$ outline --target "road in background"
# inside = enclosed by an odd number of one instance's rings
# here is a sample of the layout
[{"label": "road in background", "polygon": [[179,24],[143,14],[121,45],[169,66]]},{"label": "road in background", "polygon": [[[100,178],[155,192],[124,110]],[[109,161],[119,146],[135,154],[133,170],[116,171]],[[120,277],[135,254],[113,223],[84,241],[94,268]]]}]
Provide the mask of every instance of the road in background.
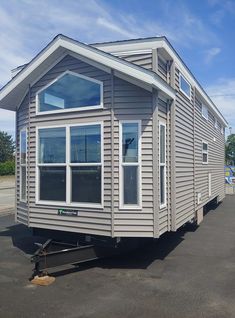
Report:
[{"label": "road in background", "polygon": [[15,204],[15,177],[13,176],[0,176],[0,215],[12,212],[13,213],[14,212]]}]

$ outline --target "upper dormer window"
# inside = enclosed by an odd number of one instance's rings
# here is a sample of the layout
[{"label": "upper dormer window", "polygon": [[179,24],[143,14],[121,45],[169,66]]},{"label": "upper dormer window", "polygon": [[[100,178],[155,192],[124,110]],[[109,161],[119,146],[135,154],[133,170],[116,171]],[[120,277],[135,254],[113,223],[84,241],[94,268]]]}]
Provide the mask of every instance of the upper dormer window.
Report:
[{"label": "upper dormer window", "polygon": [[102,92],[103,88],[102,82],[73,72],[67,71],[60,76],[54,81],[48,85],[38,92],[37,97],[37,113],[44,113],[59,112],[72,111],[83,110],[97,108],[102,108]]},{"label": "upper dormer window", "polygon": [[207,121],[208,119],[208,111],[207,107],[203,104],[202,105],[202,111],[201,109],[202,113],[202,117],[204,117]]},{"label": "upper dormer window", "polygon": [[180,73],[179,77],[179,81],[180,89],[190,100],[191,97],[191,86],[184,76]]}]

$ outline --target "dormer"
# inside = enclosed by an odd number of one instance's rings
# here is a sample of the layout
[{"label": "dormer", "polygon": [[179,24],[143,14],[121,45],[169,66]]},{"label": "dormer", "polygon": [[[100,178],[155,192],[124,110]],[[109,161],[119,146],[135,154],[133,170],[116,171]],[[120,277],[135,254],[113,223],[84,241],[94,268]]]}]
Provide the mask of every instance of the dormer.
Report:
[{"label": "dormer", "polygon": [[169,54],[165,49],[161,47],[156,49],[156,60],[157,58],[156,67],[156,73],[165,81],[170,85],[172,86],[173,82],[173,68],[172,70],[173,61],[172,57]]}]

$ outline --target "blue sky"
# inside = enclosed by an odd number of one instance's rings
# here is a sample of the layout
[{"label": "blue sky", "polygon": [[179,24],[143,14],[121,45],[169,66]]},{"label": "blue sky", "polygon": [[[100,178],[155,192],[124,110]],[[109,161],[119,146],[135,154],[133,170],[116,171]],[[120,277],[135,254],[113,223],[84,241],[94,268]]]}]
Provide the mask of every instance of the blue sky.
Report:
[{"label": "blue sky", "polygon": [[[234,61],[235,51],[235,0],[199,0],[195,1],[179,0],[114,0],[42,0],[38,1],[28,0],[0,0],[0,19],[1,23],[0,38],[0,87],[10,79],[10,70],[29,61],[57,34],[61,33],[86,43],[163,35],[167,36],[170,41],[182,58],[225,116],[235,133],[235,65]],[[14,114],[0,109],[0,129],[13,134],[14,130]]]}]

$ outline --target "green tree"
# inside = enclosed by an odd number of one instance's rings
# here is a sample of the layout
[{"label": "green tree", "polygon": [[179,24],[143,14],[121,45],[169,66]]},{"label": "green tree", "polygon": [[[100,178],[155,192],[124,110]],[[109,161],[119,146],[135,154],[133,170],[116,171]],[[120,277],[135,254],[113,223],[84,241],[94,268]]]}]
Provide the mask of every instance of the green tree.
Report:
[{"label": "green tree", "polygon": [[228,136],[227,139],[225,146],[225,156],[226,164],[229,165],[235,165],[235,134],[232,134]]},{"label": "green tree", "polygon": [[4,162],[8,161],[13,160],[14,156],[14,152],[15,148],[14,142],[11,136],[5,132],[1,131],[0,132],[0,162]]}]

